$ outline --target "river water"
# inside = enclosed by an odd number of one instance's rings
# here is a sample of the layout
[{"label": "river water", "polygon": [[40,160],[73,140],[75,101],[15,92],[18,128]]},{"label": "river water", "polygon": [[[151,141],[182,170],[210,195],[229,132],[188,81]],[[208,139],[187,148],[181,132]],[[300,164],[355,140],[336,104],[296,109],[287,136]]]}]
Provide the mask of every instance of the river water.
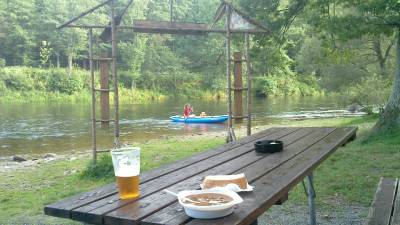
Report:
[{"label": "river water", "polygon": [[[64,153],[72,151],[86,150],[91,148],[91,140],[90,105],[86,103],[44,103],[6,104],[2,103],[0,107],[0,158],[16,154],[41,154],[49,152],[56,153]],[[225,129],[226,124],[190,124],[174,123],[169,121],[169,116],[182,113],[182,109],[187,100],[180,100],[173,99],[149,104],[122,104],[120,107],[121,141],[142,142],[152,139],[157,139],[167,135],[181,135],[214,131],[220,131]],[[277,120],[286,119],[299,119],[321,117],[348,116],[345,111],[334,111],[345,108],[334,99],[323,97],[281,98],[253,99],[254,125],[270,124]],[[192,100],[191,103],[196,114],[203,111],[210,115],[226,114],[226,101],[212,101]],[[100,148],[107,148],[111,146],[113,134],[113,125],[106,129],[98,129],[97,137]]]}]

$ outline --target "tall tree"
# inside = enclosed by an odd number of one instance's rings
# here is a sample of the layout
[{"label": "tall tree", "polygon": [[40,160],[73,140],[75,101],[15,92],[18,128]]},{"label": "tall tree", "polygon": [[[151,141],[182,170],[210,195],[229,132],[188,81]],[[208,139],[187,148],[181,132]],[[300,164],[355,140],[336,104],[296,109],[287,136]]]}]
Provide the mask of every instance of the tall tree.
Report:
[{"label": "tall tree", "polygon": [[[381,37],[396,37],[393,42],[396,42],[396,69],[393,83],[392,92],[378,121],[373,128],[373,132],[377,133],[393,129],[400,129],[400,37],[399,33],[400,25],[400,1],[396,0],[310,0],[307,10],[309,15],[309,24],[329,34],[333,41],[336,38],[343,40],[347,40],[369,36],[373,37],[372,48],[376,55],[379,64],[382,71],[385,71],[385,64],[391,48],[394,44],[390,44],[382,52],[381,45]],[[341,13],[336,13],[339,9]]]}]

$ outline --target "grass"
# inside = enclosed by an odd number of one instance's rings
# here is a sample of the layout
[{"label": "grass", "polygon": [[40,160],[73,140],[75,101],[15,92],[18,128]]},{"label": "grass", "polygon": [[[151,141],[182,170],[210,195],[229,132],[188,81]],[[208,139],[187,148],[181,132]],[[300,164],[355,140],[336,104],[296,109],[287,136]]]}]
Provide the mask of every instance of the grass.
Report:
[{"label": "grass", "polygon": [[[89,91],[83,90],[83,91],[72,93],[74,94],[68,94],[56,92],[40,91],[28,91],[24,92],[18,91],[6,91],[0,95],[0,102],[7,103],[11,102],[14,103],[18,103],[33,102],[37,103],[52,102],[91,102],[91,95]],[[160,93],[152,91],[146,90],[135,89],[133,90],[124,88],[120,88],[120,99],[119,99],[121,103],[146,103],[154,101],[159,101],[163,100],[167,97]],[[114,103],[113,102],[113,93],[110,94],[110,104]],[[96,95],[99,96],[98,92]]]},{"label": "grass", "polygon": [[[99,168],[106,165],[109,159],[104,155],[99,161],[98,167],[92,168],[88,159],[79,159],[71,161],[60,161],[53,163],[40,165],[33,169],[17,171],[0,175],[0,224],[22,224],[31,221],[23,219],[37,216],[42,213],[44,205],[52,203],[60,199],[112,182],[112,169],[108,168],[99,172]],[[184,158],[197,152],[223,144],[223,140],[214,138],[198,138],[194,140],[172,138],[174,139],[154,141],[141,145],[142,151],[142,170],[145,171],[173,161]],[[48,223],[66,224],[64,220],[46,218]],[[76,173],[69,175],[63,175],[72,171]],[[32,224],[43,223],[43,221],[38,221]]]},{"label": "grass", "polygon": [[[60,92],[38,91],[11,91],[9,90],[1,92],[0,89],[0,103],[20,103],[33,102],[37,103],[56,102],[69,102],[73,103],[80,102],[91,102],[91,95],[89,91],[85,90],[71,94],[59,93]],[[161,101],[170,98],[174,98],[178,97],[182,98],[195,99],[212,100],[224,98],[225,94],[222,92],[217,92],[206,90],[198,90],[193,94],[187,95],[183,93],[163,93],[156,91],[137,89],[129,89],[121,87],[119,89],[119,99],[120,103],[150,103],[156,101]],[[113,93],[110,93],[110,104],[113,104]]]},{"label": "grass", "polygon": [[[330,199],[338,199],[347,203],[359,204],[369,207],[380,176],[393,177],[400,177],[400,159],[399,138],[400,132],[392,133],[374,137],[366,141],[365,139],[376,118],[372,117],[363,118],[347,118],[294,121],[283,121],[272,126],[359,126],[358,138],[354,141],[341,148],[324,162],[314,173],[318,203],[323,206],[329,206]],[[0,175],[0,224],[13,222],[29,218],[45,219],[54,223],[70,224],[70,221],[40,216],[44,205],[51,203],[68,196],[100,186],[113,180],[112,171],[107,156],[102,156],[97,167],[93,167],[87,159],[79,159],[72,161],[61,161],[49,164],[44,164],[32,169],[12,172]],[[223,138],[201,137],[202,138],[186,139],[174,138],[166,140],[153,141],[142,145],[142,170],[148,170],[210,148],[223,144]],[[298,184],[290,194],[289,202],[294,203],[305,204],[306,200],[302,186]],[[69,175],[64,175],[67,171],[77,171]]]}]

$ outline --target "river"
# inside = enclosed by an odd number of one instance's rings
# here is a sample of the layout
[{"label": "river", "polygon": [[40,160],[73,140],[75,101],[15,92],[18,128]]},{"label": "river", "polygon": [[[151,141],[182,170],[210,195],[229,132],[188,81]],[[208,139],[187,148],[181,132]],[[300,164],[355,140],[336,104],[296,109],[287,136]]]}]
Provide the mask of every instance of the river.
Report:
[{"label": "river", "polygon": [[[91,140],[90,105],[86,103],[40,103],[9,104],[2,103],[0,107],[0,158],[16,154],[41,154],[50,152],[55,153],[64,153],[72,151],[86,150],[91,148]],[[165,101],[148,104],[122,104],[120,107],[121,141],[142,142],[152,139],[157,139],[167,135],[181,135],[223,130],[227,124],[190,124],[174,123],[169,121],[169,116],[182,113],[182,107],[187,100],[170,99]],[[307,97],[291,98],[278,97],[274,98],[262,99],[257,98],[253,99],[254,125],[260,125],[269,124],[282,119],[298,119],[322,117],[348,116],[348,114],[336,110],[345,108],[337,100],[325,97]],[[226,101],[219,101],[190,100],[196,114],[203,111],[210,115],[226,114]],[[113,127],[112,125],[107,129],[98,129],[98,145],[103,148],[111,147]]]}]

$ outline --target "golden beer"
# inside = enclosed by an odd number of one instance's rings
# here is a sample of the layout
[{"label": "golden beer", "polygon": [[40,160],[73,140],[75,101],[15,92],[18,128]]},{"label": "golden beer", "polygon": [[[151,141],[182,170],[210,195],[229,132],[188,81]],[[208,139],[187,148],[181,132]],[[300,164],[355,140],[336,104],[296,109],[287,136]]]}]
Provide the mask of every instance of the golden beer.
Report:
[{"label": "golden beer", "polygon": [[139,189],[140,179],[139,181],[139,176],[123,177],[116,176],[117,183],[119,190],[119,194],[121,199],[127,199],[134,198],[138,197],[140,193]]},{"label": "golden beer", "polygon": [[116,180],[119,191],[120,199],[129,199],[138,197],[140,193],[139,188],[140,181],[139,177],[140,173],[140,147],[121,147],[123,148],[118,148],[111,151],[111,153]]}]

